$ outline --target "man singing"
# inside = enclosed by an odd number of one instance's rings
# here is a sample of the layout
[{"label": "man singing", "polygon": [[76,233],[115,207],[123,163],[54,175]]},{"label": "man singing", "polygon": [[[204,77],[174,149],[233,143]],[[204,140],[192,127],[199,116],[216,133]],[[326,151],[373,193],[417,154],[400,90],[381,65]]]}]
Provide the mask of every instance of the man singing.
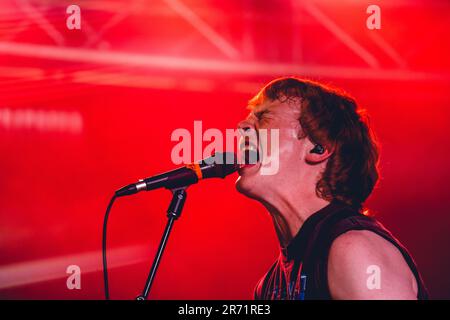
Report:
[{"label": "man singing", "polygon": [[[262,159],[262,144],[253,145],[246,140],[242,145],[246,155],[255,150],[260,155],[256,164],[241,166],[236,184],[237,190],[243,194],[262,203],[270,213],[280,245],[280,256],[255,287],[254,299],[426,299],[428,295],[413,259],[397,239],[376,220],[363,214],[363,203],[371,193],[378,179],[378,148],[366,118],[353,99],[340,91],[312,81],[289,77],[274,80],[268,84],[249,102],[250,115],[238,125],[241,132],[253,131],[257,135],[263,128],[268,131],[277,129],[279,133],[279,159]],[[279,161],[276,174],[262,174],[262,168],[271,161]]]}]

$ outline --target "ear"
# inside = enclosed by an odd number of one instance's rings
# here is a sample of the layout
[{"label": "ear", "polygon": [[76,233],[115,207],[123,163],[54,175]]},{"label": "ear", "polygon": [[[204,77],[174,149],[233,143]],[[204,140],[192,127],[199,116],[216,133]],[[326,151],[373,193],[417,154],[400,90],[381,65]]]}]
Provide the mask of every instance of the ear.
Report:
[{"label": "ear", "polygon": [[318,164],[326,160],[333,154],[334,150],[334,148],[330,149],[324,146],[322,146],[323,148],[323,152],[319,153],[315,152],[310,152],[315,149],[316,144],[312,143],[308,138],[308,141],[306,145],[307,149],[306,150],[305,161],[309,164]]}]

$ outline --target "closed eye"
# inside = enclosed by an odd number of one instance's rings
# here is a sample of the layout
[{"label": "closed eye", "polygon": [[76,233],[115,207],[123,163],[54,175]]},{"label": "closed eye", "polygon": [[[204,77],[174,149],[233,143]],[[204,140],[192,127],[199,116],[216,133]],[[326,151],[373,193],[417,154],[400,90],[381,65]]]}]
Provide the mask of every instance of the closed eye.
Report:
[{"label": "closed eye", "polygon": [[259,111],[254,113],[256,117],[260,120],[263,116],[268,114],[270,112],[267,110],[261,110],[263,111]]}]

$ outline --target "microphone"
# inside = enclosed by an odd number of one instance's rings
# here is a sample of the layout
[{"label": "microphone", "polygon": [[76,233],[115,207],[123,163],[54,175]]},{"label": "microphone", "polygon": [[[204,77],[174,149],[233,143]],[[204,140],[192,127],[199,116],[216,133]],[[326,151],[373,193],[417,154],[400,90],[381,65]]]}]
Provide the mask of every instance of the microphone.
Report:
[{"label": "microphone", "polygon": [[157,175],[140,180],[136,183],[133,183],[123,187],[115,192],[115,196],[118,197],[135,194],[141,191],[148,191],[164,187],[164,188],[171,189],[185,187],[196,183],[200,180],[208,178],[224,178],[228,175],[237,171],[239,167],[236,155],[231,152],[217,152],[212,156],[203,160],[189,164],[183,167]]}]

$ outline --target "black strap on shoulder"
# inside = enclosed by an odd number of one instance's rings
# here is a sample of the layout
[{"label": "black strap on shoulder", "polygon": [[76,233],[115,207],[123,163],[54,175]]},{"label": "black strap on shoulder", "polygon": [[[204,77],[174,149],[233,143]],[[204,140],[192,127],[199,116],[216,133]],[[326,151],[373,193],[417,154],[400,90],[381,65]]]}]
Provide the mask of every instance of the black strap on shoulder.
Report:
[{"label": "black strap on shoulder", "polygon": [[328,267],[321,265],[327,262],[328,253],[328,249],[326,249],[326,240],[336,224],[345,219],[359,214],[358,211],[344,204],[339,203],[337,204],[340,208],[333,213],[323,218],[316,226],[313,234],[308,241],[302,261],[303,261],[303,272],[307,277],[306,299],[331,299],[328,288],[327,279],[323,279],[328,275],[320,272]]}]

